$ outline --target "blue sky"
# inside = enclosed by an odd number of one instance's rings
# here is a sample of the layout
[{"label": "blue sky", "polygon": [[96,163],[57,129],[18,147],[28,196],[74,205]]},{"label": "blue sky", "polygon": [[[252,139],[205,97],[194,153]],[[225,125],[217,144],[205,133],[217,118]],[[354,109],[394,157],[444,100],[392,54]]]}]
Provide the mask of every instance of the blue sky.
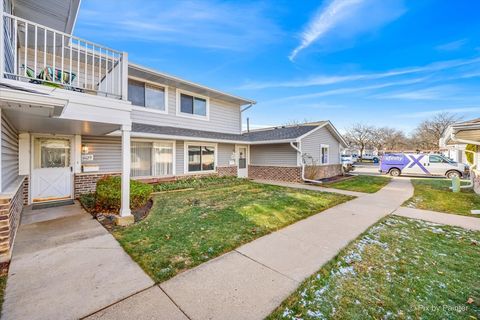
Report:
[{"label": "blue sky", "polygon": [[395,127],[409,132],[421,121],[438,112],[447,111],[457,113],[465,118],[480,117],[480,1],[393,0],[263,1],[211,1],[83,0],[75,31],[75,35],[127,52],[131,61],[224,91],[259,101],[256,105],[245,113],[254,127],[282,124],[293,121],[330,119],[341,131],[355,122]]}]

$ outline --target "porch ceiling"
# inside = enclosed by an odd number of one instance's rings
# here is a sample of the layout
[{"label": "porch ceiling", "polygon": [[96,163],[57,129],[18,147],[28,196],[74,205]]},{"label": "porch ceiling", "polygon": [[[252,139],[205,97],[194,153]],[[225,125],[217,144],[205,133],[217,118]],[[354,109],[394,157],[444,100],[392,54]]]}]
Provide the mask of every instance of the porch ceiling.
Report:
[{"label": "porch ceiling", "polygon": [[459,131],[455,134],[456,138],[468,140],[477,141],[480,143],[480,129],[475,129],[477,130],[465,130]]},{"label": "porch ceiling", "polygon": [[16,0],[15,3],[14,14],[20,17],[33,22],[50,27],[57,30],[71,34],[73,30],[80,3],[80,0],[44,0],[40,1],[36,0]]},{"label": "porch ceiling", "polygon": [[119,125],[100,123],[84,121],[64,119],[52,117],[38,112],[25,112],[20,109],[10,108],[2,108],[2,116],[5,116],[19,132],[58,134],[71,134],[94,135],[104,135],[116,130],[119,130]]}]

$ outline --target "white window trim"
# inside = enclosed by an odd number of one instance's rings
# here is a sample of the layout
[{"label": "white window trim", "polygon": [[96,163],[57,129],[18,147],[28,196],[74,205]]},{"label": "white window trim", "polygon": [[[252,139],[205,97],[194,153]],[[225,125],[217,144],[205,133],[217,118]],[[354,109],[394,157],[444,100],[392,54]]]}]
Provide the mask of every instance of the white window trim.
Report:
[{"label": "white window trim", "polygon": [[[147,85],[154,87],[162,88],[164,91],[164,102],[165,110],[161,110],[150,108],[152,107],[142,106],[136,105],[132,103],[132,109],[136,111],[145,111],[153,113],[166,114],[168,114],[168,95],[169,93],[168,86],[160,84],[150,81],[139,78],[134,77],[130,77],[127,79],[132,80],[138,82],[143,82],[145,89]],[[145,104],[146,102],[146,97],[144,97],[145,99]]]},{"label": "white window trim", "polygon": [[[320,165],[326,165],[330,164],[330,152],[329,154],[330,148],[328,144],[321,144],[320,147]],[[323,163],[321,162],[323,161],[322,154],[322,149],[325,148],[327,149],[327,162]]]},{"label": "white window trim", "polygon": [[176,176],[176,141],[174,140],[166,140],[150,139],[136,138],[132,138],[131,141],[134,142],[148,142],[153,144],[154,143],[168,143],[172,144],[172,175],[160,176],[140,176],[130,177],[133,179],[154,178],[167,178]]},{"label": "white window trim", "polygon": [[[186,175],[190,175],[207,174],[214,173],[217,171],[218,159],[218,144],[216,143],[191,142],[185,142],[184,145],[184,174]],[[188,150],[189,146],[207,146],[214,147],[214,157],[215,161],[213,170],[201,171],[189,171],[188,168]]]},{"label": "white window trim", "polygon": [[[178,89],[176,89],[176,115],[180,117],[184,117],[188,118],[201,120],[208,121],[210,120],[210,98],[206,96],[195,93],[189,91]],[[181,109],[180,96],[182,93],[190,96],[200,98],[206,100],[206,114],[205,116],[193,114],[185,113],[181,112]]]}]

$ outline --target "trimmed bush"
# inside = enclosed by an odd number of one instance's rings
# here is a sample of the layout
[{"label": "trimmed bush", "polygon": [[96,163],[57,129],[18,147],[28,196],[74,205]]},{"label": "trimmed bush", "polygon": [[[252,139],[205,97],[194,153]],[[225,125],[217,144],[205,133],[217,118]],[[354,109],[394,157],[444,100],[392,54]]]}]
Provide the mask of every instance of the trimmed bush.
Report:
[{"label": "trimmed bush", "polygon": [[[473,164],[474,160],[474,155],[472,153],[468,152],[465,152],[467,161],[471,166]],[[466,150],[469,150],[475,152],[477,151],[477,146],[472,144],[469,144],[466,146]]]},{"label": "trimmed bush", "polygon": [[229,183],[229,184],[238,182],[240,184],[243,180],[236,177],[227,176],[223,177],[213,176],[205,176],[207,177],[193,178],[189,178],[181,180],[170,182],[165,182],[154,185],[153,189],[156,192],[177,190],[191,188],[196,188],[204,186],[219,185]]},{"label": "trimmed bush", "polygon": [[[96,187],[96,204],[97,210],[101,210],[105,211],[118,213],[121,205],[121,177],[115,176],[116,177],[110,176],[98,180]],[[151,185],[137,181],[131,179],[130,184],[130,206],[133,210],[148,204],[147,203],[154,188]]]}]

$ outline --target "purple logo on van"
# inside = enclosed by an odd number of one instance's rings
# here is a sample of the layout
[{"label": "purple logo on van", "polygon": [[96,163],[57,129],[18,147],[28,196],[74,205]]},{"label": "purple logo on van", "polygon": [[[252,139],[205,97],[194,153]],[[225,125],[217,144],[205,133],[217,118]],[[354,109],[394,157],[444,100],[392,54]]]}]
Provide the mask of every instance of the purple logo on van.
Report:
[{"label": "purple logo on van", "polygon": [[412,168],[417,165],[425,174],[431,174],[420,161],[424,158],[425,155],[418,155],[418,157],[413,154],[387,154],[383,156],[381,163],[381,171],[385,173],[389,172],[390,168],[397,168],[401,170],[405,168]]}]

